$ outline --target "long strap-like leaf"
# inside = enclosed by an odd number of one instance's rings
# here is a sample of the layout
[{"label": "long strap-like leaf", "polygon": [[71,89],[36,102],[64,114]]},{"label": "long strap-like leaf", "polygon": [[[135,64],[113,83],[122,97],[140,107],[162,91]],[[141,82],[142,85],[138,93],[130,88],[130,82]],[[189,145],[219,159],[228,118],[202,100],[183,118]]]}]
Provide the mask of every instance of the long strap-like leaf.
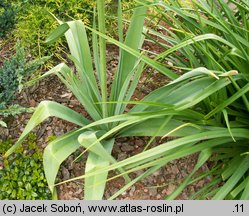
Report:
[{"label": "long strap-like leaf", "polygon": [[80,114],[58,103],[50,101],[42,101],[36,109],[34,113],[26,126],[22,134],[19,138],[17,142],[6,152],[4,156],[7,157],[17,149],[21,144],[30,132],[38,125],[48,118],[54,116],[81,126],[83,126],[89,123],[90,122],[86,119]]}]

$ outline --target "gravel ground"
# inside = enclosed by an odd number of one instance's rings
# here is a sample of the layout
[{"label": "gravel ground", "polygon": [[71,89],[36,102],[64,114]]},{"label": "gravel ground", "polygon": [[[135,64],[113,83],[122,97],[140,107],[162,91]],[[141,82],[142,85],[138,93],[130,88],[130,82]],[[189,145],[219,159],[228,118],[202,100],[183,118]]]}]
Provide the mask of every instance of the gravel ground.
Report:
[{"label": "gravel ground", "polygon": [[[173,161],[162,167],[150,176],[136,183],[115,199],[144,200],[154,200],[163,199],[172,193],[183,180],[192,170],[196,162],[198,155],[193,155],[188,157]],[[81,113],[87,117],[87,114],[74,97],[61,83],[56,76],[50,76],[29,89],[25,89],[22,93],[18,95],[16,102],[25,107],[35,107],[43,100],[53,100],[63,104]],[[38,139],[38,145],[42,148],[46,147],[49,136],[60,136],[76,127],[72,124],[55,118],[50,118],[35,129]],[[149,137],[130,137],[117,139],[112,154],[118,160],[123,160],[142,151],[148,141]],[[86,154],[74,163],[73,161],[81,151],[79,151],[70,156],[62,165],[58,175],[59,182],[61,181],[84,174],[84,169],[86,158]],[[141,99],[150,91],[167,82],[163,77],[156,72],[147,73],[152,70],[148,67],[146,76],[142,77],[137,90],[132,99]],[[8,129],[4,129],[0,131],[0,139],[12,138],[17,139],[20,135],[28,121],[31,115],[27,113],[6,119],[8,124]],[[57,187],[59,195],[59,199],[83,199],[83,180],[80,180],[60,185]],[[104,199],[108,199],[125,185],[123,178],[119,177],[107,182]],[[187,187],[176,199],[187,199],[196,191],[204,186],[211,179],[207,178]],[[114,70],[117,65],[118,60],[116,56],[117,51],[110,46],[108,50],[108,68],[109,84],[111,84]],[[141,170],[130,174],[130,177],[133,179],[141,175],[146,170]],[[156,138],[151,147],[160,145],[160,140]],[[200,171],[206,171],[208,168],[206,164]],[[115,172],[110,172],[109,177],[115,176]]]}]

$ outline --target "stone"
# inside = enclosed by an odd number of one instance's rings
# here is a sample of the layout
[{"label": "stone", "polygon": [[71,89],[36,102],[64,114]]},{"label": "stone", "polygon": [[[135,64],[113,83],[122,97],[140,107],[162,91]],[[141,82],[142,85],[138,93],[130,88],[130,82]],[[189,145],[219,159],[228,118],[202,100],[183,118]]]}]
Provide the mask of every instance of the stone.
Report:
[{"label": "stone", "polygon": [[172,184],[170,184],[167,189],[166,192],[167,195],[170,195],[172,192],[173,194],[173,192],[176,188],[176,186]]},{"label": "stone", "polygon": [[133,196],[136,189],[136,187],[134,186],[132,186],[129,192],[129,195],[132,196]]},{"label": "stone", "polygon": [[127,154],[123,152],[122,151],[119,155],[118,153],[118,161],[121,161],[127,158]]},{"label": "stone", "polygon": [[68,170],[69,169],[67,169],[64,167],[62,167],[62,172],[63,180],[68,180],[70,178],[70,174]]},{"label": "stone", "polygon": [[149,188],[149,195],[153,197],[154,197],[158,194],[157,189],[158,188]]},{"label": "stone", "polygon": [[144,141],[140,139],[136,139],[138,140],[135,140],[135,145],[140,146],[138,147],[144,146]]},{"label": "stone", "polygon": [[123,143],[121,147],[121,150],[124,152],[130,152],[134,151],[135,147],[134,149],[134,146],[130,145],[127,143]]}]

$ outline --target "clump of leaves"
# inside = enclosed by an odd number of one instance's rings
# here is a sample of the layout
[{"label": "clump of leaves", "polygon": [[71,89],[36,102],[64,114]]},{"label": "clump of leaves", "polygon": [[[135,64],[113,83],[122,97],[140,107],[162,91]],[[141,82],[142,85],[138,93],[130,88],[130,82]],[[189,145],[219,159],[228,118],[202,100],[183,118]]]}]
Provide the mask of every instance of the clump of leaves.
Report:
[{"label": "clump of leaves", "polygon": [[[125,111],[127,103],[111,103],[114,101],[129,101],[132,96],[139,81],[143,68],[145,62],[156,68],[163,73],[168,73],[173,76],[175,75],[170,71],[165,71],[160,64],[156,64],[147,57],[142,55],[139,50],[140,50],[144,38],[142,33],[147,9],[144,7],[137,7],[134,11],[125,39],[123,36],[122,13],[122,6],[120,0],[118,6],[118,29],[119,41],[106,36],[105,19],[105,0],[97,0],[98,19],[94,21],[92,29],[84,25],[82,21],[59,22],[60,26],[48,37],[47,42],[52,43],[65,34],[70,51],[70,58],[74,62],[77,72],[75,73],[64,63],[59,64],[43,75],[43,77],[55,73],[61,80],[72,92],[88,113],[93,121],[91,122],[82,115],[58,103],[50,101],[44,101],[39,104],[25,129],[16,144],[5,153],[6,158],[20,145],[31,130],[51,115],[73,123],[81,127],[71,131],[58,138],[49,144],[44,151],[43,162],[47,180],[51,191],[56,199],[56,188],[54,187],[57,173],[62,162],[70,155],[83,146],[89,151],[85,169],[86,177],[84,184],[84,199],[102,199],[104,193],[105,185],[108,175],[108,171],[102,171],[111,163],[115,163],[116,161],[111,154],[115,139],[122,136],[130,136],[131,133],[137,132],[142,136],[148,135],[143,126],[136,129],[129,130],[130,125],[136,125],[140,122],[148,119],[149,115],[134,115],[129,118],[128,123],[123,122],[127,120],[127,115],[121,116]],[[115,74],[109,95],[106,71],[106,40],[120,46],[119,65]],[[89,28],[92,32],[92,46],[88,44],[89,39],[86,32]],[[123,174],[126,181],[131,181],[123,168],[118,171]],[[149,123],[151,133],[155,133],[152,128],[153,124]],[[93,171],[98,171],[102,172],[92,176]],[[94,62],[95,72],[92,62]]]},{"label": "clump of leaves", "polygon": [[[248,95],[249,89],[248,76],[249,60],[248,25],[249,27],[248,16],[249,1],[230,1],[192,0],[192,9],[181,6],[182,1],[168,0],[168,4],[161,1],[140,1],[148,7],[153,5],[157,6],[158,17],[163,21],[160,27],[163,31],[148,30],[157,38],[156,43],[161,45],[166,50],[156,57],[157,60],[170,62],[169,67],[189,71],[169,84],[158,99],[152,94],[147,97],[147,102],[159,102],[165,106],[171,104],[175,112],[172,120],[178,118],[181,113],[192,111],[194,115],[189,114],[187,118],[179,118],[185,121],[181,126],[175,128],[169,133],[165,133],[164,137],[171,136],[180,129],[182,135],[188,131],[190,126],[197,129],[184,137],[164,143],[159,146],[121,162],[131,169],[146,168],[158,165],[158,168],[165,165],[171,160],[200,152],[198,161],[192,172],[185,180],[167,199],[175,199],[187,185],[199,180],[194,175],[199,168],[208,160],[215,160],[215,165],[201,177],[211,176],[212,180],[189,199],[236,199],[249,200],[249,158],[248,149],[249,129],[248,118],[249,108]],[[138,163],[133,165],[132,160]],[[116,164],[115,168],[122,167]]]},{"label": "clump of leaves", "polygon": [[[1,190],[0,195],[0,199],[23,200],[32,200],[36,199],[43,200],[51,199],[51,194],[47,186],[47,183],[43,169],[42,162],[42,157],[41,150],[37,147],[36,142],[36,135],[30,134],[26,142],[22,147],[18,149],[16,153],[4,161],[4,168],[0,172],[0,184]],[[11,140],[6,140],[0,144],[0,154],[4,153],[13,143]]]},{"label": "clump of leaves", "polygon": [[1,38],[5,37],[8,32],[14,27],[16,20],[16,10],[13,5],[6,0],[0,0],[0,38]]},{"label": "clump of leaves", "polygon": [[5,140],[4,142],[0,142],[1,143],[0,146],[0,154],[4,154],[13,144],[13,141],[10,139]]}]

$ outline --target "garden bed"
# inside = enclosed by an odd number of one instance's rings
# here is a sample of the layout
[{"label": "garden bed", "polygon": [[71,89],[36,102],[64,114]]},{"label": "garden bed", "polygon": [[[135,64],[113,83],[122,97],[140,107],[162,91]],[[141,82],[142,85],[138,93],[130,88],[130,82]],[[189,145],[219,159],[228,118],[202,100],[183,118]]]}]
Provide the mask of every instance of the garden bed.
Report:
[{"label": "garden bed", "polygon": [[[131,3],[110,5],[101,0],[97,1],[96,25],[87,25],[95,19],[92,13],[83,13],[87,20],[77,16],[78,12],[74,7],[73,1],[67,1],[66,10],[73,9],[71,17],[75,16],[84,21],[86,25],[80,20],[62,23],[55,29],[55,21],[51,16],[44,18],[41,10],[48,8],[65,21],[71,15],[63,13],[53,4],[48,4],[45,0],[37,1],[37,8],[28,1],[15,0],[18,4],[9,4],[4,0],[0,2],[5,6],[1,9],[0,24],[4,28],[0,34],[1,53],[0,67],[0,183],[3,190],[0,194],[0,199],[48,199],[57,196],[53,187],[57,187],[58,199],[165,199],[245,199],[249,199],[248,113],[249,109],[248,96],[249,87],[248,80],[248,2],[238,0],[232,9],[226,1],[195,1],[190,4],[185,4],[181,1],[163,1],[153,4],[149,1],[143,1],[141,7],[133,7],[133,17],[126,8]],[[111,16],[106,17],[105,10],[114,16],[114,20],[125,21],[114,24]],[[127,17],[115,12],[122,8],[128,13]],[[5,23],[5,14],[12,18],[10,23]],[[87,1],[90,8],[94,7],[91,1]],[[55,30],[49,35],[51,25]],[[31,15],[29,20],[25,19],[27,14]],[[84,175],[84,180],[76,177]],[[69,49],[63,36],[66,36]],[[32,27],[35,22],[37,29]],[[40,58],[46,55],[51,57]]]},{"label": "garden bed", "polygon": [[[177,187],[191,172],[196,162],[198,154],[170,162],[167,166],[161,168],[148,177],[137,183],[115,199],[147,200],[152,199],[163,199],[174,191]],[[87,117],[86,112],[72,94],[60,81],[56,76],[50,76],[31,87],[23,90],[17,97],[15,103],[19,104],[24,107],[36,107],[41,101],[46,100],[56,101],[69,107]],[[37,144],[41,150],[45,148],[49,142],[54,137],[58,137],[75,128],[75,125],[56,118],[50,118],[39,126],[34,131],[37,136]],[[138,153],[142,152],[149,140],[149,137],[132,137],[128,138],[119,138],[116,142],[112,154],[118,161],[123,160]],[[86,159],[86,155],[82,155],[75,163],[74,160],[81,152],[77,151],[66,160],[61,167],[58,176],[58,182],[67,180],[84,174],[84,170]],[[156,88],[168,82],[166,78],[148,68],[142,77],[136,92],[133,96],[134,99],[139,100]],[[1,139],[5,139],[10,138],[14,140],[18,139],[31,116],[30,112],[7,118],[8,128],[2,130],[0,134]],[[59,199],[83,199],[83,180],[79,180],[57,186]],[[108,199],[125,185],[124,179],[120,177],[107,182],[104,199]],[[108,48],[108,56],[107,56],[109,80],[111,82],[114,70],[117,66],[117,49],[111,45]],[[192,185],[188,186],[177,199],[187,199],[195,192],[202,187],[206,183],[211,180],[207,177],[205,180],[201,180]],[[145,170],[141,170],[130,174],[130,178],[135,178],[142,174]],[[154,147],[163,142],[160,138],[156,138],[150,147]],[[202,172],[208,169],[206,163],[199,172]],[[110,172],[109,177],[114,176],[115,172]],[[152,48],[148,44],[147,49]],[[6,52],[2,49],[2,53]]]}]

